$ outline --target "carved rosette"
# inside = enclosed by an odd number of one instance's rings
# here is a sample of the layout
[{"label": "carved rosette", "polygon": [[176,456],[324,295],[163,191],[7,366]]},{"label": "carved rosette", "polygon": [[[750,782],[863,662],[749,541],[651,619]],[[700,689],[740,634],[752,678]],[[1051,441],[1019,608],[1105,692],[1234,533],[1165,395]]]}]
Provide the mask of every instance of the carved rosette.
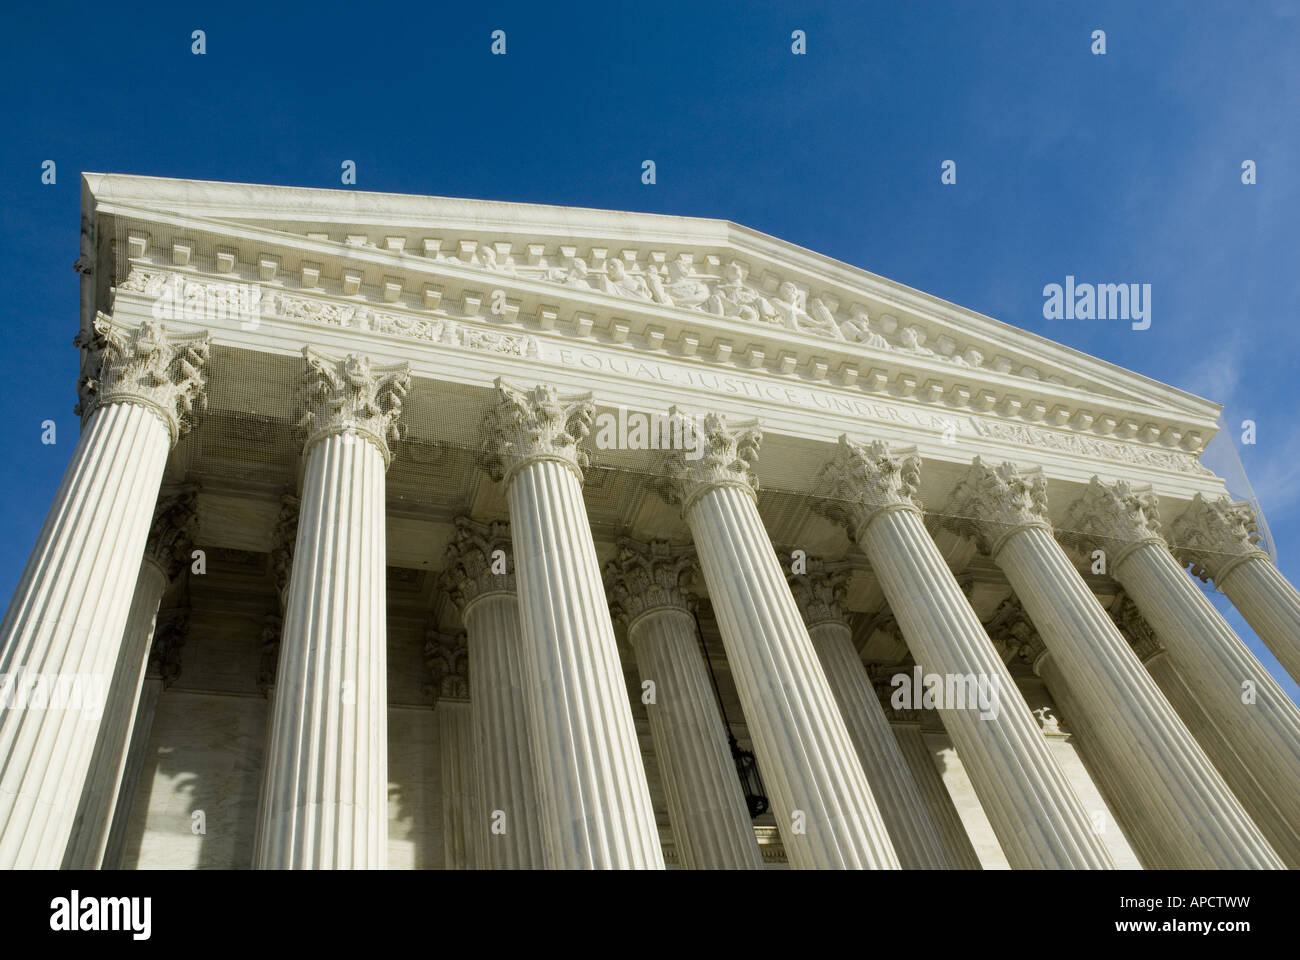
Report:
[{"label": "carved rosette", "polygon": [[1203,581],[1212,579],[1218,587],[1235,568],[1245,561],[1257,557],[1268,558],[1268,554],[1259,546],[1260,538],[1254,511],[1247,502],[1232,502],[1225,495],[1216,500],[1208,500],[1198,493],[1186,511],[1173,523],[1171,548],[1180,562],[1191,567],[1191,572]]},{"label": "carved rosette", "polygon": [[480,598],[493,594],[515,594],[516,586],[512,560],[512,543],[509,523],[502,521],[487,523],[476,522],[467,517],[457,517],[455,521],[455,533],[446,550],[443,578],[444,588],[464,619],[469,608]]},{"label": "carved rosette", "polygon": [[274,686],[277,671],[283,622],[281,616],[274,614],[268,614],[264,621],[261,637],[258,683],[259,688],[264,695]]},{"label": "carved rosette", "polygon": [[984,626],[1004,662],[1009,664],[1018,658],[1022,659],[1032,667],[1036,667],[1037,661],[1046,651],[1040,635],[1025,611],[1019,599],[1013,594],[1002,601],[992,617]]},{"label": "carved rosette", "polygon": [[1151,490],[1136,490],[1126,481],[1121,480],[1107,485],[1094,475],[1082,496],[1070,506],[1063,529],[1056,531],[1060,539],[1078,546],[1085,552],[1103,550],[1109,554],[1108,569],[1113,573],[1132,550],[1147,543],[1166,544],[1161,534],[1157,497]]},{"label": "carved rosette", "polygon": [[833,522],[843,525],[854,540],[877,515],[884,511],[903,509],[920,513],[924,510],[916,495],[920,479],[920,458],[914,455],[892,453],[886,443],[877,440],[866,444],[853,441],[843,434],[839,439],[835,455],[822,469],[817,488],[825,492],[826,499],[817,502],[816,509]]},{"label": "carved rosette", "polygon": [[885,716],[891,723],[908,722],[920,722],[924,711],[907,707],[896,707],[891,700],[898,688],[892,684],[892,678],[899,674],[912,675],[915,664],[912,660],[890,665],[878,664],[868,667],[868,674]]},{"label": "carved rosette", "polygon": [[391,462],[390,441],[400,440],[402,404],[410,385],[409,364],[405,363],[377,366],[367,357],[351,353],[340,359],[326,356],[305,346],[302,351],[306,366],[303,382],[298,395],[299,419],[296,427],[303,440],[303,456],[318,440],[337,435],[363,439],[373,444],[383,456],[386,468]]},{"label": "carved rosette", "polygon": [[852,572],[848,564],[827,564],[822,558],[810,557],[806,560],[807,572],[798,574],[790,572],[790,563],[783,560],[790,588],[805,623],[808,628],[824,622],[839,622],[847,624],[849,615],[843,606]]},{"label": "carved rosette", "polygon": [[87,351],[78,388],[80,400],[73,412],[87,420],[96,409],[114,403],[135,403],[146,407],[156,414],[167,427],[173,445],[193,424],[195,416],[206,407],[205,368],[209,357],[210,335],[207,331],[188,335],[170,335],[161,323],[148,318],[135,328],[126,328],[98,311],[91,331],[83,331],[74,338],[74,345]]},{"label": "carved rosette", "polygon": [[291,577],[294,548],[295,550],[300,499],[290,494],[283,494],[280,499],[280,509],[273,527],[270,556],[271,569],[275,579],[281,610],[284,608]]},{"label": "carved rosette", "polygon": [[663,540],[654,540],[647,544],[623,537],[619,542],[617,556],[605,564],[603,576],[609,598],[612,618],[629,628],[642,616],[652,611],[666,608],[679,609],[689,613],[693,611],[695,600],[684,585],[695,565],[695,550],[689,546],[676,547]]},{"label": "carved rosette", "polygon": [[562,397],[552,385],[540,384],[530,389],[516,387],[499,378],[495,382],[498,402],[485,416],[483,424],[484,442],[482,464],[492,477],[507,486],[519,469],[539,461],[556,461],[569,468],[581,484],[589,458],[583,444],[591,429],[595,409],[590,394]]},{"label": "carved rosette", "polygon": [[153,562],[163,573],[170,583],[188,564],[198,530],[197,497],[194,489],[188,488],[177,493],[161,496],[156,507],[143,559]]},{"label": "carved rosette", "polygon": [[1126,595],[1120,594],[1112,604],[1108,612],[1112,620],[1134,650],[1140,661],[1145,662],[1165,649],[1154,630],[1142,616],[1135,602]]},{"label": "carved rosette", "polygon": [[707,414],[698,422],[674,407],[670,411],[676,433],[678,421],[683,437],[691,437],[693,442],[683,444],[683,449],[670,451],[665,462],[663,482],[659,485],[659,491],[669,503],[680,504],[684,517],[698,499],[709,491],[723,487],[732,487],[744,490],[751,498],[755,498],[758,487],[756,468],[762,434],[756,420],[728,427],[725,416],[714,413]]},{"label": "carved rosette", "polygon": [[444,634],[434,629],[427,632],[424,651],[426,665],[431,673],[432,683],[430,689],[435,704],[442,699],[462,701],[469,701],[469,657],[466,634],[462,632],[455,634]]},{"label": "carved rosette", "polygon": [[182,668],[181,652],[187,637],[190,614],[188,606],[160,612],[156,619],[153,639],[147,666],[147,674],[162,679],[164,688],[169,687],[179,678]]},{"label": "carved rosette", "polygon": [[940,522],[959,535],[971,537],[983,553],[995,557],[1009,536],[1030,526],[1051,530],[1047,514],[1047,483],[1041,471],[1020,471],[1009,461],[993,467],[976,457],[968,471],[956,486]]}]

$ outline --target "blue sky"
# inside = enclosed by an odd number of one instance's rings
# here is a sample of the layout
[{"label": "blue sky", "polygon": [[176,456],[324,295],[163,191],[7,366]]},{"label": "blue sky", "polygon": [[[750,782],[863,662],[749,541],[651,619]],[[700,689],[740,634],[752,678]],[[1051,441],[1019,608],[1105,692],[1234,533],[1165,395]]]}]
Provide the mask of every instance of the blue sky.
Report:
[{"label": "blue sky", "polygon": [[[733,219],[1223,403],[1236,435],[1244,418],[1256,420],[1259,440],[1239,453],[1278,543],[1280,569],[1300,581],[1300,428],[1296,408],[1300,134],[1300,6],[1294,3],[1034,3],[737,3],[624,5],[476,4],[469,11],[432,4],[162,5],[154,9],[50,3],[5,12],[0,44],[5,136],[0,142],[0,247],[10,268],[3,304],[0,494],[0,593],[10,594],[73,448],[75,404],[79,175],[82,170],[338,188],[341,161],[357,162],[358,189],[579,205]],[[1125,321],[1045,321],[1041,288],[1070,274],[1082,280],[1152,284],[1152,328],[1134,332]],[[1228,617],[1295,698],[1300,692],[1225,602]],[[61,441],[41,445],[40,421],[55,419]],[[507,55],[488,53],[492,30],[506,30]],[[789,52],[793,29],[807,31],[807,55]],[[190,54],[192,30],[206,31],[207,54]],[[642,160],[656,160],[657,184],[640,183]],[[957,162],[957,184],[940,184],[941,162]],[[1256,162],[1258,184],[1241,184],[1241,161]],[[1107,54],[1090,53],[1092,30],[1106,31]],[[41,184],[42,161],[57,162],[57,184]]]}]

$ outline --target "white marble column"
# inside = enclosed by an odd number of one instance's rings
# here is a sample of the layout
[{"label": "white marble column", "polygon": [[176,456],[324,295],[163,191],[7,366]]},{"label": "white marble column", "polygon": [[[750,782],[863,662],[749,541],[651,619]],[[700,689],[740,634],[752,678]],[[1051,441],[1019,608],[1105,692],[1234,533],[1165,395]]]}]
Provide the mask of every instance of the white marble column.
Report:
[{"label": "white marble column", "polygon": [[680,506],[694,541],[771,806],[792,868],[899,869],[899,862],[851,738],[757,509],[755,464],[761,435],[756,424],[728,428],[723,417],[708,413],[700,425],[682,418],[682,435],[695,437],[687,449],[674,451],[666,464],[671,480],[665,491]]},{"label": "white marble column", "polygon": [[[76,344],[87,349],[80,385],[83,431],[0,627],[0,675],[10,678],[3,694],[10,703],[0,711],[0,868],[57,868],[63,860],[98,735],[103,704],[118,659],[167,456],[196,407],[202,406],[208,335],[173,336],[152,321],[128,331],[100,313],[93,336],[78,336]],[[45,700],[42,692],[72,686],[88,696],[77,705]]]},{"label": "white marble column", "polygon": [[121,869],[132,809],[136,798],[150,740],[156,707],[160,694],[175,682],[181,672],[181,651],[187,637],[190,613],[188,606],[161,610],[157,615],[143,680],[130,732],[130,739],[102,861],[102,869]]},{"label": "white marble column", "polygon": [[594,408],[588,396],[563,399],[547,385],[524,391],[497,380],[497,403],[486,418],[486,466],[507,491],[523,636],[528,721],[532,740],[542,823],[544,864],[552,868],[663,868],[663,858],[609,611],[604,597],[595,547],[581,492],[586,455],[581,445],[589,431]]},{"label": "white marble column", "polygon": [[937,830],[951,869],[983,869],[951,796],[939,773],[921,727],[920,711],[892,709],[888,703],[893,690],[887,677],[872,679],[876,694],[927,811],[931,822]]},{"label": "white marble column", "polygon": [[849,574],[846,566],[827,565],[820,557],[805,557],[806,569],[788,574],[790,587],[862,765],[873,795],[878,804],[902,868],[909,869],[946,869],[952,867],[939,833],[877,697],[873,685],[853,643],[852,634],[843,605]]},{"label": "white marble column", "polygon": [[438,729],[444,869],[476,869],[482,866],[480,854],[485,850],[482,836],[488,825],[483,815],[479,798],[479,742],[475,734],[470,696],[469,654],[464,633],[453,635],[430,630],[426,637],[425,658],[433,679],[434,714]]},{"label": "white marble column", "polygon": [[1281,867],[1281,862],[1132,651],[1053,535],[1047,512],[1046,478],[1038,471],[1020,471],[1010,463],[990,467],[977,458],[953,491],[942,522],[959,534],[970,536],[1002,569],[1094,734],[1116,766],[1110,771],[1127,794],[1143,798],[1145,829],[1156,847],[1151,865],[1165,869],[1236,869]]},{"label": "white marble column", "polygon": [[615,621],[624,623],[642,682],[653,684],[653,698],[646,706],[656,757],[664,787],[675,844],[682,866],[688,869],[763,869],[761,855],[700,644],[690,596],[683,582],[694,565],[694,550],[673,547],[663,540],[644,544],[623,538],[617,557],[606,565],[604,573]]},{"label": "white marble column", "polygon": [[388,803],[386,654],[385,473],[391,459],[387,440],[397,437],[401,403],[409,382],[406,363],[378,369],[365,357],[328,358],[304,347],[306,366],[300,427],[305,433],[301,479],[301,504],[276,677],[272,739],[255,864],[260,868],[382,868],[386,865]]},{"label": "white marble column", "polygon": [[95,748],[62,866],[66,869],[99,869],[103,864],[105,849],[130,745],[133,722],[136,717],[158,610],[165,591],[188,562],[192,541],[197,526],[196,499],[192,489],[160,498],[155,514],[125,628],[123,642],[109,690]]},{"label": "white marble column", "polygon": [[1121,593],[1109,610],[1112,618],[1161,690],[1273,848],[1290,869],[1300,868],[1300,835],[1247,768],[1235,749],[1210,718],[1131,599]]},{"label": "white marble column", "polygon": [[1192,503],[1172,526],[1171,543],[1176,558],[1182,563],[1191,565],[1193,573],[1203,580],[1212,579],[1216,587],[1226,595],[1291,676],[1300,682],[1300,593],[1279,571],[1268,554],[1258,546],[1259,537],[1253,510],[1248,503],[1235,503],[1224,497],[1209,501],[1197,493]]},{"label": "white marble column", "polygon": [[1238,752],[1244,764],[1296,830],[1300,828],[1300,711],[1234,632],[1171,553],[1161,535],[1156,494],[1134,489],[1123,480],[1109,485],[1094,477],[1084,495],[1071,506],[1062,529],[1087,552],[1103,551],[1109,572],[1124,588],[1167,649],[1202,706]]},{"label": "white marble column", "polygon": [[509,527],[505,522],[479,523],[463,517],[455,519],[456,533],[447,551],[444,581],[468,633],[472,723],[479,762],[479,825],[483,867],[493,869],[530,869],[543,867],[542,836],[531,740],[527,722],[523,646]]},{"label": "white marble column", "polygon": [[817,488],[827,496],[821,507],[830,518],[842,522],[867,556],[915,658],[927,673],[971,678],[996,694],[996,711],[946,708],[940,713],[1012,868],[1110,868],[1112,864],[1071,786],[1047,750],[1028,708],[923,522],[922,507],[916,497],[921,462],[917,456],[892,454],[884,443],[859,444],[841,436],[835,456],[822,473]]}]

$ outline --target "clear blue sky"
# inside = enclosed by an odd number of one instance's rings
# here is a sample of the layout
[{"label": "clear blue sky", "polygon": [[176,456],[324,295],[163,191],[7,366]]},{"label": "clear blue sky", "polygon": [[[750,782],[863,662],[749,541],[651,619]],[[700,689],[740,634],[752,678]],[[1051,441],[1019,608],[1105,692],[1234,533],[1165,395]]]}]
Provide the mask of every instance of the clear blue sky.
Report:
[{"label": "clear blue sky", "polygon": [[[1296,420],[1300,227],[1300,10],[1295,3],[989,3],[839,3],[471,4],[444,11],[442,4],[159,4],[153,9],[49,2],[4,12],[0,27],[4,136],[0,143],[0,242],[8,272],[3,306],[0,492],[0,594],[9,597],[74,445],[75,404],[79,175],[82,170],[338,188],[341,161],[357,161],[358,189],[540,202],[725,218],[774,234],[1225,404],[1228,424],[1255,419],[1259,441],[1240,453],[1277,540],[1282,571],[1300,580],[1300,421]],[[1138,333],[1122,321],[1044,321],[1042,287],[1070,274],[1084,280],[1152,284],[1153,326]],[[1297,689],[1227,605],[1228,617],[1296,697]],[[40,422],[55,419],[61,441],[41,445]],[[507,31],[507,55],[489,54],[492,30]],[[791,55],[791,30],[807,31],[807,55]],[[940,185],[940,164],[957,161],[957,185]],[[656,160],[658,184],[640,183],[642,160]],[[192,30],[206,30],[207,54],[190,54]],[[1107,54],[1090,54],[1092,30],[1106,30]],[[1256,161],[1258,184],[1241,184],[1241,161]],[[42,161],[57,162],[57,184],[41,185]]]}]

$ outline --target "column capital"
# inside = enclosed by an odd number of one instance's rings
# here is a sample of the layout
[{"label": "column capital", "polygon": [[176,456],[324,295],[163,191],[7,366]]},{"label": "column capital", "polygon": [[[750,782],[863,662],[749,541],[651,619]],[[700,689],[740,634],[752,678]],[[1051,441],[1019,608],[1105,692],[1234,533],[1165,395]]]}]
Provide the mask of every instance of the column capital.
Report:
[{"label": "column capital", "polygon": [[456,606],[463,620],[468,610],[478,599],[493,594],[515,595],[516,585],[512,561],[512,542],[509,523],[505,521],[478,522],[463,516],[454,520],[455,532],[446,549],[443,582],[449,597]]},{"label": "column capital", "polygon": [[891,723],[900,722],[921,722],[923,710],[895,705],[894,696],[898,688],[893,682],[893,677],[903,674],[911,678],[915,665],[914,661],[892,664],[874,664],[867,668],[868,675],[885,716]]},{"label": "column capital", "polygon": [[819,557],[806,557],[806,573],[793,573],[791,562],[782,555],[782,563],[793,595],[806,626],[810,628],[820,623],[837,622],[848,624],[849,614],[844,607],[848,584],[852,574],[852,567],[846,563],[828,563]]},{"label": "column capital", "polygon": [[686,589],[685,582],[696,563],[695,549],[690,546],[674,546],[663,539],[642,543],[629,538],[621,538],[618,543],[618,554],[603,567],[603,578],[609,595],[612,618],[629,628],[642,616],[656,610],[677,609],[690,613],[694,611],[695,597]]},{"label": "column capital", "polygon": [[1171,526],[1171,548],[1180,563],[1191,566],[1191,572],[1203,581],[1211,579],[1221,588],[1222,583],[1235,568],[1247,560],[1257,557],[1272,560],[1258,544],[1261,540],[1254,511],[1248,502],[1233,502],[1226,495],[1212,501],[1198,493],[1183,514]]},{"label": "column capital", "polygon": [[553,385],[539,384],[531,388],[516,387],[498,377],[494,384],[497,396],[496,403],[484,418],[483,431],[485,436],[482,463],[492,477],[507,487],[515,474],[525,466],[540,461],[558,461],[573,472],[581,485],[589,457],[582,444],[590,433],[594,412],[591,393],[562,397]]},{"label": "column capital", "polygon": [[940,522],[959,535],[973,538],[982,552],[995,558],[1006,540],[1012,535],[1024,529],[1035,527],[1051,531],[1047,513],[1047,486],[1045,477],[1039,469],[1021,471],[1012,463],[1004,462],[996,466],[984,463],[977,455],[966,473],[955,487]]},{"label": "column capital", "polygon": [[73,345],[88,351],[82,375],[78,382],[79,401],[73,413],[87,419],[96,409],[114,403],[133,403],[144,406],[158,416],[168,430],[172,446],[192,427],[196,414],[206,407],[207,399],[204,369],[209,358],[210,334],[206,331],[194,334],[169,334],[163,324],[148,318],[132,329],[122,325],[98,311],[91,330],[78,333]]},{"label": "column capital", "polygon": [[1135,602],[1125,594],[1119,594],[1111,604],[1108,613],[1141,662],[1145,663],[1150,659],[1165,649],[1150,625],[1143,617]]},{"label": "column capital", "polygon": [[451,634],[442,633],[436,629],[430,629],[426,634],[424,651],[426,664],[432,676],[431,692],[435,705],[443,699],[466,702],[470,699],[469,682],[469,659],[466,634],[462,632]]},{"label": "column capital", "polygon": [[271,550],[269,555],[272,572],[276,583],[280,607],[283,612],[288,593],[297,533],[298,518],[301,502],[298,497],[285,493],[280,497],[280,508],[272,530]]},{"label": "column capital", "polygon": [[1017,597],[1013,594],[1003,600],[989,621],[983,625],[1005,663],[1009,663],[1018,658],[1023,658],[1037,672],[1039,660],[1047,652],[1040,635]]},{"label": "column capital", "polygon": [[186,488],[177,492],[161,496],[158,500],[145,549],[144,558],[158,567],[170,584],[189,562],[194,539],[198,531],[197,501],[196,492],[193,488]]},{"label": "column capital", "polygon": [[841,434],[834,456],[822,469],[817,487],[825,493],[816,509],[833,522],[842,524],[854,540],[876,516],[883,512],[902,509],[921,514],[924,508],[916,496],[919,485],[921,460],[910,451],[891,451],[889,445],[881,441],[858,443]]},{"label": "column capital", "polygon": [[400,439],[402,403],[410,384],[409,363],[377,365],[364,355],[348,354],[342,358],[330,357],[306,345],[302,351],[305,363],[305,370],[298,396],[299,419],[297,427],[303,442],[303,457],[320,440],[337,435],[371,442],[382,455],[386,469],[391,463],[390,441]]},{"label": "column capital", "polygon": [[1094,475],[1082,496],[1070,506],[1063,529],[1058,530],[1058,536],[1076,543],[1085,551],[1100,549],[1114,551],[1107,568],[1113,572],[1134,549],[1149,542],[1166,546],[1161,530],[1157,497],[1153,490],[1137,490],[1124,479],[1107,485]]},{"label": "column capital", "polygon": [[153,640],[147,663],[147,674],[162,679],[164,688],[169,687],[179,678],[182,668],[181,651],[187,638],[190,610],[187,606],[158,612]]},{"label": "column capital", "polygon": [[755,498],[759,486],[756,468],[762,432],[756,419],[728,426],[725,415],[707,412],[702,418],[691,418],[674,406],[669,415],[681,425],[682,436],[686,438],[688,430],[694,442],[683,442],[684,449],[674,449],[668,454],[665,466],[666,482],[660,486],[661,493],[668,502],[680,504],[683,517],[700,497],[712,490],[727,487],[741,488],[751,499]]}]

